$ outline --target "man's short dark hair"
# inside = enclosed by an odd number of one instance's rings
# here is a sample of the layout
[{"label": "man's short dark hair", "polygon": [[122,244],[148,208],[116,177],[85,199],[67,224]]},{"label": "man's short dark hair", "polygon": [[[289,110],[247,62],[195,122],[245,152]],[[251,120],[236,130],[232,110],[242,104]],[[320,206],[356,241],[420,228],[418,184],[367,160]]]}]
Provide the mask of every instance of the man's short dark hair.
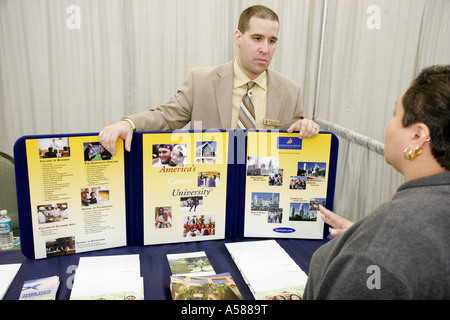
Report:
[{"label": "man's short dark hair", "polygon": [[402,121],[403,126],[407,127],[415,123],[421,122],[426,124],[430,130],[431,146],[432,153],[434,157],[443,168],[450,171],[450,65],[436,65],[423,69],[412,83],[405,93],[402,101],[404,109],[404,115]]},{"label": "man's short dark hair", "polygon": [[272,20],[278,22],[279,24],[279,19],[277,15],[274,11],[267,7],[262,5],[256,5],[247,8],[241,13],[238,24],[238,30],[242,33],[244,34],[249,28],[249,23],[250,19],[254,16],[259,18]]}]

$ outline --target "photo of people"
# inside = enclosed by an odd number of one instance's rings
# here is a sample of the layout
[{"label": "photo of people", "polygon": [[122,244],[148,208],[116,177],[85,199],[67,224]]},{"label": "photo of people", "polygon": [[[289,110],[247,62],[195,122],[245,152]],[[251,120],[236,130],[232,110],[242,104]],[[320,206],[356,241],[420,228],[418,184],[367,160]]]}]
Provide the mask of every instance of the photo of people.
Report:
[{"label": "photo of people", "polygon": [[83,207],[89,206],[102,205],[109,204],[110,199],[109,194],[109,188],[104,186],[102,187],[85,188],[81,190],[81,202]]},{"label": "photo of people", "polygon": [[187,238],[194,237],[200,237],[214,235],[215,233],[215,215],[196,215],[192,216],[185,216],[184,221],[183,236]]},{"label": "photo of people", "polygon": [[315,211],[317,215],[317,211],[319,210],[319,205],[323,206],[324,208],[326,205],[326,198],[312,198],[310,199],[310,203],[309,210],[311,211]]},{"label": "photo of people", "polygon": [[187,158],[187,149],[186,144],[157,144],[153,146],[153,155],[152,166],[155,167],[174,166],[172,167],[179,166],[185,166]]},{"label": "photo of people", "polygon": [[172,226],[172,211],[171,207],[159,207],[155,208],[155,228],[160,229],[171,228]]},{"label": "photo of people", "polygon": [[268,223],[282,223],[283,213],[283,209],[281,208],[269,208],[268,211]]},{"label": "photo of people", "polygon": [[201,212],[203,208],[203,197],[201,196],[196,196],[194,197],[181,197],[180,200],[180,211],[183,212]]},{"label": "photo of people", "polygon": [[59,203],[57,204],[51,204],[39,205],[37,209],[38,213],[38,223],[41,224],[64,221],[68,219],[68,210],[67,203]]},{"label": "photo of people", "polygon": [[267,292],[263,292],[258,294],[258,297],[264,300],[302,300],[304,290],[304,286],[299,287],[284,289],[278,289],[273,291]]},{"label": "photo of people", "polygon": [[39,156],[41,159],[45,158],[68,157],[70,156],[69,138],[65,137],[61,137],[57,138],[39,139],[38,141],[39,149]]},{"label": "photo of people", "polygon": [[73,254],[76,252],[75,247],[75,237],[71,236],[67,237],[63,237],[63,238],[52,239],[46,240],[45,247],[46,245],[46,257],[52,257],[66,255]]},{"label": "photo of people", "polygon": [[278,169],[271,173],[269,175],[269,186],[282,186],[283,184],[283,169]]},{"label": "photo of people", "polygon": [[86,143],[83,143],[84,151],[84,161],[99,161],[108,160],[112,159],[112,154],[107,150],[98,142],[90,142]]},{"label": "photo of people", "polygon": [[291,176],[290,179],[289,185],[289,189],[298,190],[306,190],[306,185],[307,177],[305,176]]},{"label": "photo of people", "polygon": [[298,162],[297,176],[306,177],[307,181],[325,181],[326,173],[326,163],[324,162]]},{"label": "photo of people", "polygon": [[197,183],[198,187],[219,187],[220,185],[220,172],[214,171],[210,171],[212,172],[201,172],[198,174]]},{"label": "photo of people", "polygon": [[195,162],[198,163],[215,163],[216,161],[216,142],[214,141],[204,141],[200,142],[196,142],[196,149]]}]

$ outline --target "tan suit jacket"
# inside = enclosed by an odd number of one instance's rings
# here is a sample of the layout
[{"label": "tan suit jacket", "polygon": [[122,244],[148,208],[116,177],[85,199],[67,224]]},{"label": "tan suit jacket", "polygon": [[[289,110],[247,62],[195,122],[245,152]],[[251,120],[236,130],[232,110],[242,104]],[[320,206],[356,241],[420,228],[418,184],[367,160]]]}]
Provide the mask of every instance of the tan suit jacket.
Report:
[{"label": "tan suit jacket", "polygon": [[[210,68],[197,68],[189,70],[185,80],[175,95],[164,105],[127,117],[135,123],[137,131],[170,131],[183,128],[191,120],[190,128],[194,130],[194,121],[201,121],[201,126],[195,125],[195,129],[231,129],[233,77],[233,61]],[[265,119],[279,120],[279,127],[265,126],[266,129],[286,129],[296,121],[303,118],[303,107],[300,86],[289,78],[276,71],[268,70],[267,106]]]}]

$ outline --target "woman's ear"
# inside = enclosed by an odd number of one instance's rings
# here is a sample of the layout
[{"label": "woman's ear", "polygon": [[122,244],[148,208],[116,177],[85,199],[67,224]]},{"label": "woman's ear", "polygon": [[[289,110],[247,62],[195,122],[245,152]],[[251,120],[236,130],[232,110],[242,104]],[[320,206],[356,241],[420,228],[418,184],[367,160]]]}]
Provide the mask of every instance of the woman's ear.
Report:
[{"label": "woman's ear", "polygon": [[412,141],[414,143],[419,146],[423,146],[425,142],[430,140],[430,131],[427,125],[424,123],[419,122],[412,125],[413,134]]}]

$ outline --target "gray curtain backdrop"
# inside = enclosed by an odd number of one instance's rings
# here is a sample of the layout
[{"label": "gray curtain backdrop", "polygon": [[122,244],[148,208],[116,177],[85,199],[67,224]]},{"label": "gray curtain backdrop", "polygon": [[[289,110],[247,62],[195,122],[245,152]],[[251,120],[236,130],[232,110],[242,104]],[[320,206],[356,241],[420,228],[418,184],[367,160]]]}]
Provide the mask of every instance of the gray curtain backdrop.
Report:
[{"label": "gray curtain backdrop", "polygon": [[433,64],[448,64],[450,60],[450,0],[274,0],[268,1],[218,0],[0,0],[0,151],[12,155],[14,142],[23,135],[98,132],[105,126],[128,114],[158,106],[174,94],[190,67],[217,65],[233,59],[236,53],[232,38],[241,10],[256,3],[267,5],[279,14],[281,25],[278,46],[271,67],[291,77],[303,87],[306,116],[319,122],[323,129],[335,132],[340,140],[340,148],[335,203],[335,212],[355,221],[368,214],[372,209],[390,198],[402,181],[401,176],[385,163],[383,155],[384,130],[391,117],[396,101],[420,69]]}]

